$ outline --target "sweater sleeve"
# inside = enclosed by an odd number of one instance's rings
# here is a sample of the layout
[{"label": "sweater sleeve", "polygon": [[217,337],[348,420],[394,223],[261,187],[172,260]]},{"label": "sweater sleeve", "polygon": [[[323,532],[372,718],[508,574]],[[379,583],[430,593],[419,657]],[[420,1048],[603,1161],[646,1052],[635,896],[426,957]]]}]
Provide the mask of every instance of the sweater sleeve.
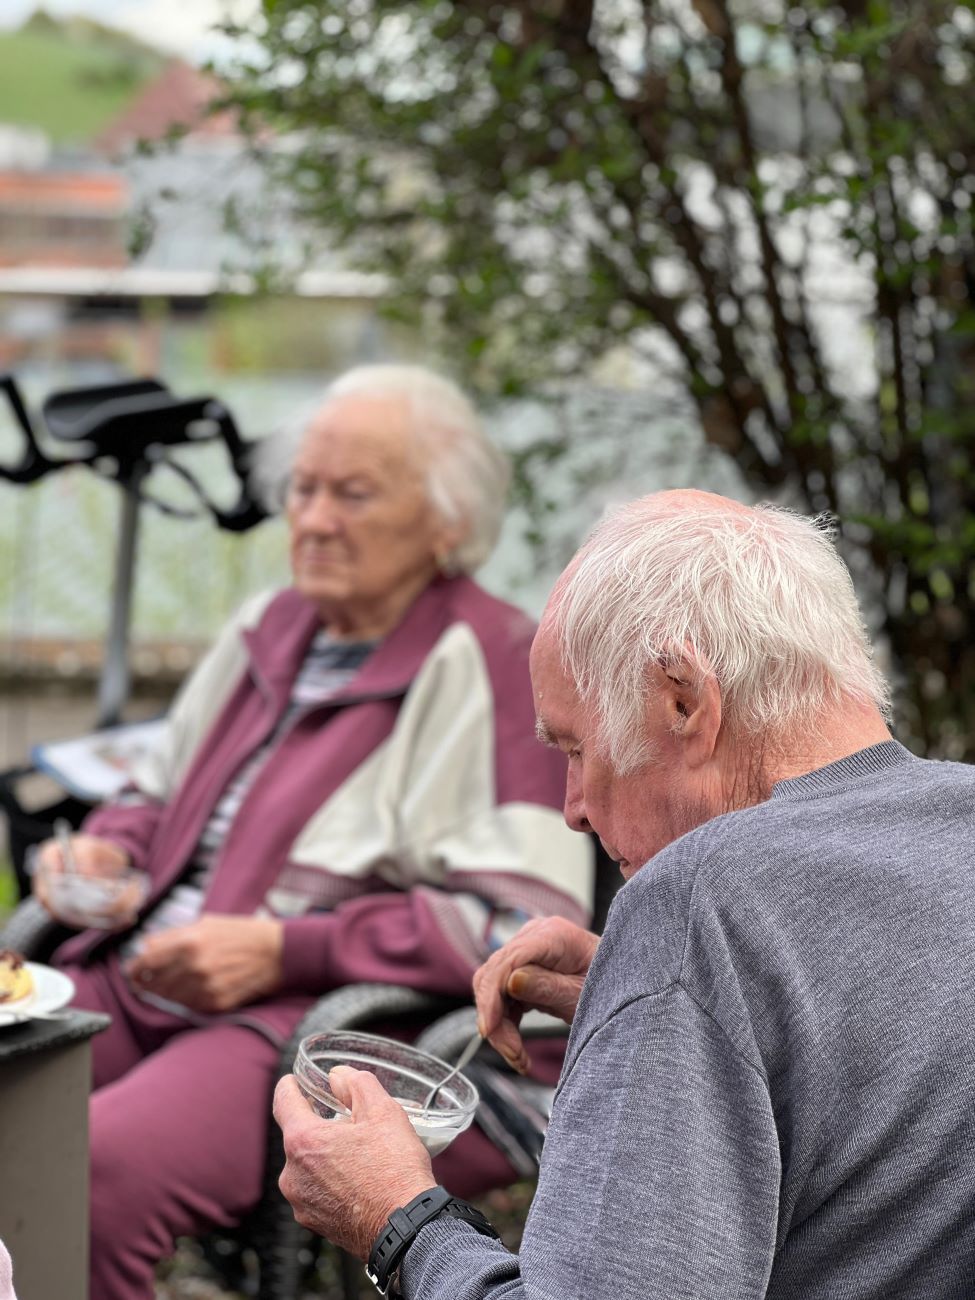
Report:
[{"label": "sweater sleeve", "polygon": [[151,865],[150,847],[160,819],[165,814],[165,805],[158,800],[136,796],[131,801],[106,804],[94,810],[85,820],[83,827],[84,833],[110,840],[128,853],[132,865],[145,870]]},{"label": "sweater sleeve", "polygon": [[559,913],[561,900],[558,894],[535,890],[535,905],[507,906],[505,897],[511,886],[510,877],[501,877],[496,891],[488,877],[480,878],[481,893],[416,885],[410,890],[371,894],[341,903],[333,911],[308,914],[284,921],[284,989],[288,992],[319,993],[338,986],[361,981],[391,982],[423,991],[470,997],[472,977],[476,969],[532,916]]},{"label": "sweater sleeve", "polygon": [[407,1254],[401,1274],[405,1300],[485,1300],[566,1296],[612,1296],[614,1300],[671,1300],[674,1295],[693,1295],[696,1300],[729,1300],[765,1294],[776,1240],[780,1159],[775,1123],[765,1079],[678,983],[663,992],[635,999],[589,1035],[562,1080],[543,1154],[539,1183],[518,1258],[454,1222],[438,1221],[424,1228]]},{"label": "sweater sleeve", "polygon": [[360,981],[388,982],[420,990],[460,996],[469,996],[475,963],[446,938],[437,921],[436,891],[419,887],[411,891],[376,894],[350,900],[329,913],[314,913],[284,921],[284,992],[318,992]]}]

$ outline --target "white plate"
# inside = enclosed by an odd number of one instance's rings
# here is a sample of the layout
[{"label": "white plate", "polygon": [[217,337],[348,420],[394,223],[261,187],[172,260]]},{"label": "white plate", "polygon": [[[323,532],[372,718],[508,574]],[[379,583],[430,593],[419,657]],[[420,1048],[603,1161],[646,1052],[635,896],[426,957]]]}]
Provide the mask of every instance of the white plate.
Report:
[{"label": "white plate", "polygon": [[75,994],[74,982],[64,973],[47,966],[27,961],[25,965],[34,980],[34,988],[30,995],[14,1002],[0,1003],[0,1028],[32,1019],[38,1013],[54,1012],[66,1006]]}]

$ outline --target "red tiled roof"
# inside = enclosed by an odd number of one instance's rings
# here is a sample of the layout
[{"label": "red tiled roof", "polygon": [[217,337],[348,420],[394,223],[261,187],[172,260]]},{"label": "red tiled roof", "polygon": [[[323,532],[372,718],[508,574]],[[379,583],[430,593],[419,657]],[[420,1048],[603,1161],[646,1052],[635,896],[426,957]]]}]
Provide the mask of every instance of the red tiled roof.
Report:
[{"label": "red tiled roof", "polygon": [[221,85],[216,78],[178,59],[170,61],[163,70],[121,114],[101,132],[96,141],[97,147],[110,154],[141,140],[157,141],[163,139],[174,128],[182,128],[195,135],[229,137],[237,134],[236,114],[228,110],[209,115],[207,106],[221,94]]}]

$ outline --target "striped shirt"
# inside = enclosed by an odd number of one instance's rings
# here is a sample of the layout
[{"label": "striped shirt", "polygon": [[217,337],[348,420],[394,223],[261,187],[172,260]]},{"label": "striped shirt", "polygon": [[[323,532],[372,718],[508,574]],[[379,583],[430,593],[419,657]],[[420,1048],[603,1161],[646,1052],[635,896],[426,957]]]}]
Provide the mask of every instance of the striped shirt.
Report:
[{"label": "striped shirt", "polygon": [[195,851],[181,879],[146,917],[124,946],[123,954],[127,956],[136,953],[145,935],[192,923],[199,917],[219,853],[230,827],[270,755],[299,718],[309,710],[329,700],[347,685],[378,643],[374,641],[354,642],[336,641],[323,628],[313,638],[293,685],[288,705],[273,732],[266,741],[243,765],[230,781],[214,808],[202,832]]}]

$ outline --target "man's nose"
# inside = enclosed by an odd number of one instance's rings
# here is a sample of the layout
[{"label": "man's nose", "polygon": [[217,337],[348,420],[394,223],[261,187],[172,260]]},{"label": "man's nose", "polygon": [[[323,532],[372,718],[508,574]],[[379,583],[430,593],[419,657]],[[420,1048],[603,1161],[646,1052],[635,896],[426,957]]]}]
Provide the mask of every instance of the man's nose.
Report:
[{"label": "man's nose", "polygon": [[590,832],[592,828],[586,816],[585,805],[581,781],[570,771],[567,780],[563,814],[566,824],[573,830],[583,832]]}]

